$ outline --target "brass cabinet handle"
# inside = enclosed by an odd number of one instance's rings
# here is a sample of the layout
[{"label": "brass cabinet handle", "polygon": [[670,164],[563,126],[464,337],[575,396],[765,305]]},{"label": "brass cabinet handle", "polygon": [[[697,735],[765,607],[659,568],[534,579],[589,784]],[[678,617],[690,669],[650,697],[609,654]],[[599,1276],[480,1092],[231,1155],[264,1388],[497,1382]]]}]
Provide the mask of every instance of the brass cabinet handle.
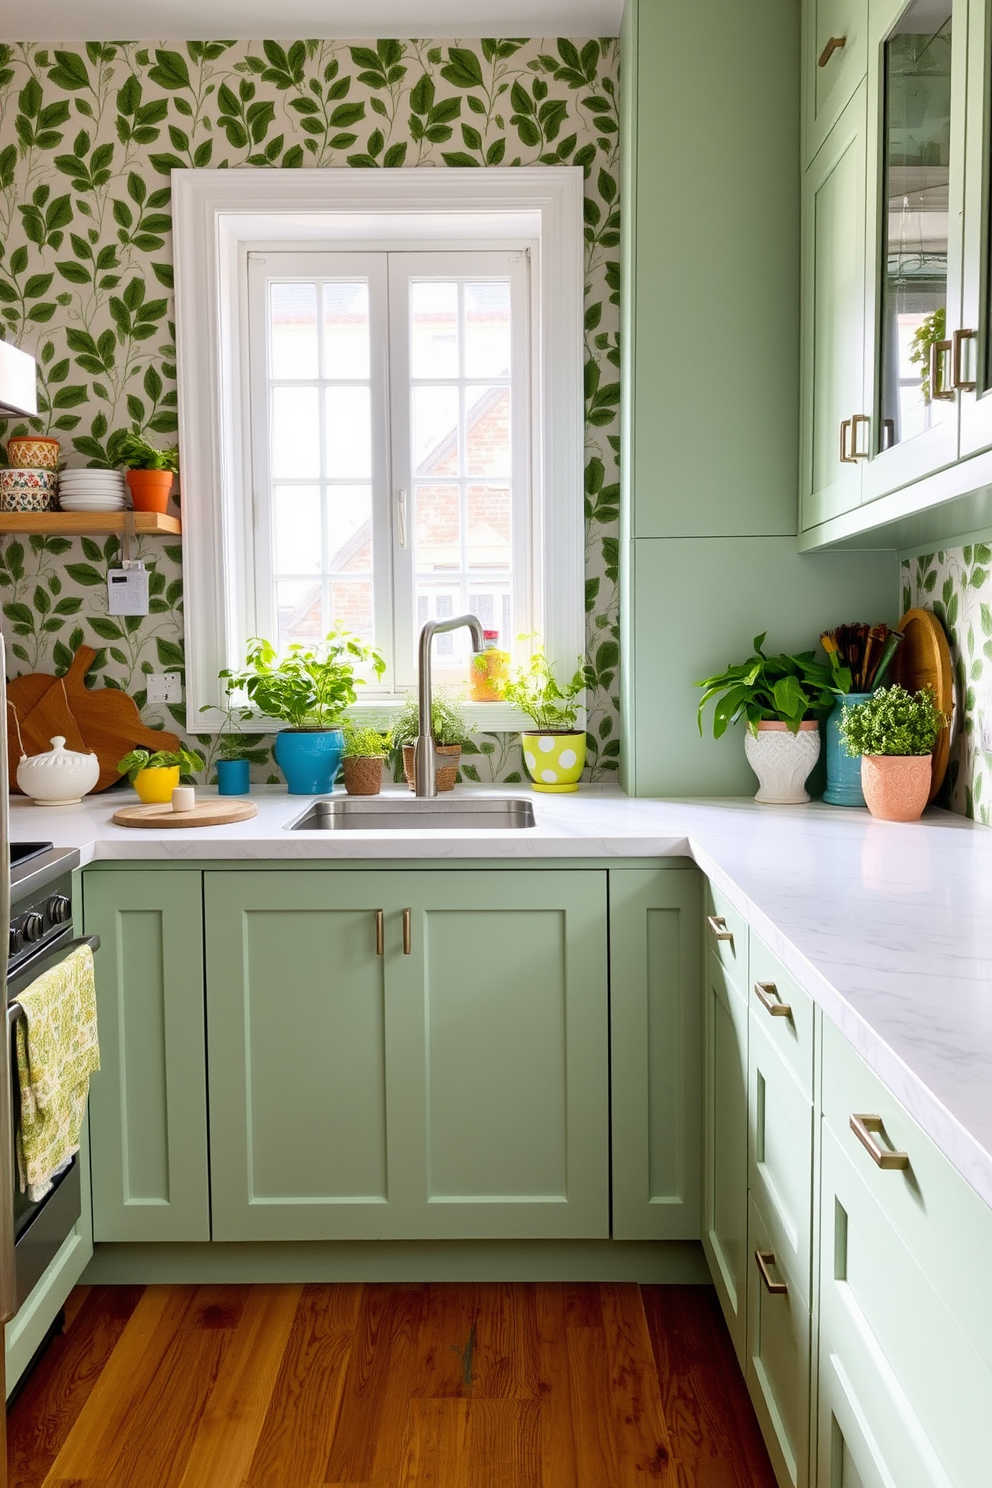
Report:
[{"label": "brass cabinet handle", "polygon": [[873,1134],[883,1131],[883,1123],[880,1115],[860,1114],[855,1113],[850,1117],[850,1128],[867,1151],[876,1165],[883,1170],[906,1169],[911,1165],[907,1152],[889,1150],[881,1146],[875,1139]]},{"label": "brass cabinet handle", "polygon": [[952,385],[955,390],[966,391],[974,391],[976,387],[976,380],[964,380],[962,373],[963,351],[963,342],[976,339],[977,333],[974,329],[958,329],[952,333]]},{"label": "brass cabinet handle", "polygon": [[859,413],[853,416],[851,422],[851,457],[852,461],[869,458],[869,450],[860,451],[858,447],[858,429],[861,424],[870,425],[870,417]]},{"label": "brass cabinet handle", "polygon": [[836,51],[843,48],[846,44],[847,36],[837,37],[832,37],[829,38],[818,59],[818,67],[823,68],[828,64],[831,58]]},{"label": "brass cabinet handle", "polygon": [[761,1004],[771,1016],[786,1017],[792,1018],[792,1010],[791,1005],[780,1000],[776,984],[772,982],[755,981],[753,985],[755,994]]},{"label": "brass cabinet handle", "polygon": [[930,375],[930,396],[932,401],[952,401],[954,397],[954,388],[944,388],[943,381],[943,354],[952,350],[952,340],[947,340],[931,342],[929,367]]},{"label": "brass cabinet handle", "polygon": [[723,916],[707,916],[707,922],[712,933],[717,941],[729,941],[733,946],[733,933],[726,928],[726,922],[724,917]]},{"label": "brass cabinet handle", "polygon": [[773,1252],[756,1249],[754,1253],[756,1263],[763,1282],[767,1290],[771,1294],[781,1295],[788,1293],[788,1285],[784,1282],[777,1282],[773,1281],[768,1271],[767,1267],[775,1264],[775,1257]]},{"label": "brass cabinet handle", "polygon": [[384,913],[382,909],[378,909],[375,914],[375,939],[376,955],[381,957],[384,953]]},{"label": "brass cabinet handle", "polygon": [[839,457],[841,463],[856,463],[853,455],[849,455],[847,451],[848,446],[847,441],[847,435],[850,430],[852,421],[849,419],[841,420],[839,438],[840,442]]},{"label": "brass cabinet handle", "polygon": [[402,913],[403,931],[403,953],[407,955],[411,954],[412,945],[411,924],[412,913],[410,908],[405,908]]}]

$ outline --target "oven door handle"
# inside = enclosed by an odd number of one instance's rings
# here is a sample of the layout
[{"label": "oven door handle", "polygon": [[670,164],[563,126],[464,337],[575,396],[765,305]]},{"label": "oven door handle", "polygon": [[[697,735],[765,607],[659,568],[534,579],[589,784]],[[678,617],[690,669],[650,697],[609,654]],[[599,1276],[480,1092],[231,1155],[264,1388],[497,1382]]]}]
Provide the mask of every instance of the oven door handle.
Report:
[{"label": "oven door handle", "polygon": [[[76,938],[64,944],[46,956],[42,956],[36,964],[24,970],[22,974],[30,977],[28,985],[70,955],[84,946],[89,946],[95,953],[100,947],[100,938],[97,934]],[[13,1027],[24,1012],[16,998],[7,1003],[7,1020],[9,1029]]]}]

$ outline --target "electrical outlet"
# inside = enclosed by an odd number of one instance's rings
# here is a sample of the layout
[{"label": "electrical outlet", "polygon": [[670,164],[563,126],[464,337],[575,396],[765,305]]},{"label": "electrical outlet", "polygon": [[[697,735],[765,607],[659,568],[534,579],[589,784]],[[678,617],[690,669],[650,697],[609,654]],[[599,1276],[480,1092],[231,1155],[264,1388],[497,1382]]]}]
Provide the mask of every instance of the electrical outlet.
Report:
[{"label": "electrical outlet", "polygon": [[169,672],[167,673],[152,673],[147,675],[146,681],[147,703],[180,704],[183,699],[183,690],[180,672]]}]

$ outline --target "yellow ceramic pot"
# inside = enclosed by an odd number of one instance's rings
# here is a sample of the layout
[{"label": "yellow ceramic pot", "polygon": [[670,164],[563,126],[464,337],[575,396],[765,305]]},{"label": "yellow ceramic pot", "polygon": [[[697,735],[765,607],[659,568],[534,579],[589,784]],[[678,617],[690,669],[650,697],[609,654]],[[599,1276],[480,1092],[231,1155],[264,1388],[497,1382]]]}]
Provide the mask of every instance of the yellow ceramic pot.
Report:
[{"label": "yellow ceramic pot", "polygon": [[525,764],[536,792],[563,793],[577,790],[586,757],[586,736],[582,730],[563,733],[523,732],[521,736]]},{"label": "yellow ceramic pot", "polygon": [[180,784],[180,766],[168,767],[147,767],[141,770],[134,781],[135,789],[141,801],[147,804],[170,803],[173,789]]}]

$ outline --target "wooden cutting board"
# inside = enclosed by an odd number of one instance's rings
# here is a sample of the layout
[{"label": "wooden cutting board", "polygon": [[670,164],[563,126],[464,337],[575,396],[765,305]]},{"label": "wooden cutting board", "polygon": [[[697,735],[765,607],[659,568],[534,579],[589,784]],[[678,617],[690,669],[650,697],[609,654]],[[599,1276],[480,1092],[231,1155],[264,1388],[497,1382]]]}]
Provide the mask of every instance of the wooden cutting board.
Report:
[{"label": "wooden cutting board", "polygon": [[113,823],[126,827],[163,829],[216,826],[249,819],[257,815],[257,806],[249,801],[229,801],[211,800],[197,803],[191,811],[174,812],[170,803],[134,805],[121,808],[112,817]]},{"label": "wooden cutting board", "polygon": [[[895,653],[887,681],[899,684],[912,693],[928,687],[934,694],[938,708],[952,720],[955,705],[953,668],[947,637],[939,620],[932,611],[915,608],[906,613],[896,627],[905,636]],[[933,751],[932,777],[929,801],[934,799],[944,780],[949,762],[951,731],[950,726],[941,732]]]}]

